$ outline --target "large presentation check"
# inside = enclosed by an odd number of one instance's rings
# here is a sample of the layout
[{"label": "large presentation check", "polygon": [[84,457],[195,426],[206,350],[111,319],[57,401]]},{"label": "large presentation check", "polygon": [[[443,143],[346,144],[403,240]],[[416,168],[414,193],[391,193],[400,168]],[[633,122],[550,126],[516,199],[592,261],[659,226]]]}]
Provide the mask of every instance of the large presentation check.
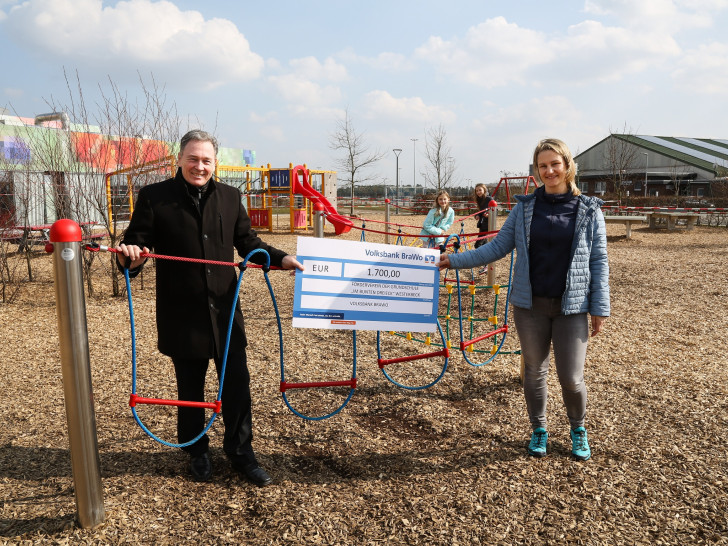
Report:
[{"label": "large presentation check", "polygon": [[403,246],[307,237],[297,237],[297,259],[306,267],[304,272],[296,271],[293,317],[293,326],[306,328],[430,332],[436,331],[440,273],[435,264],[439,259],[439,249],[413,248]]}]

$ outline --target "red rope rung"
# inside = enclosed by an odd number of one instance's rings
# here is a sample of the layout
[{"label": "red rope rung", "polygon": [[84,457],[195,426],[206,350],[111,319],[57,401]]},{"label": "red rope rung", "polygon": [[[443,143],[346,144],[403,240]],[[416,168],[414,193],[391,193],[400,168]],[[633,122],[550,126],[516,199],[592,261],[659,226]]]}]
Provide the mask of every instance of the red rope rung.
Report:
[{"label": "red rope rung", "polygon": [[305,388],[328,387],[347,386],[353,389],[356,388],[357,380],[355,377],[349,380],[316,382],[308,382],[292,383],[281,381],[280,386],[280,392],[284,393],[287,389]]},{"label": "red rope rung", "polygon": [[[458,279],[456,278],[447,278],[447,277],[443,280],[444,284],[449,282],[454,284],[457,283]],[[459,280],[460,284],[467,285],[474,285],[477,283],[474,281]]]},{"label": "red rope rung", "polygon": [[449,348],[444,348],[443,350],[435,352],[422,354],[389,359],[378,359],[378,364],[380,369],[387,365],[400,362],[405,362],[434,357],[438,357],[443,356],[447,358],[449,357]]},{"label": "red rope rung", "polygon": [[508,325],[501,326],[502,327],[470,340],[466,341],[460,343],[460,349],[463,350],[467,347],[485,339],[492,337],[500,333],[504,333],[508,331]]},{"label": "red rope rung", "polygon": [[141,397],[136,394],[130,394],[129,407],[134,407],[138,404],[160,405],[184,407],[195,407],[200,408],[213,409],[215,413],[220,413],[221,409],[221,400],[217,400],[213,402],[184,401],[180,400],[158,399]]}]

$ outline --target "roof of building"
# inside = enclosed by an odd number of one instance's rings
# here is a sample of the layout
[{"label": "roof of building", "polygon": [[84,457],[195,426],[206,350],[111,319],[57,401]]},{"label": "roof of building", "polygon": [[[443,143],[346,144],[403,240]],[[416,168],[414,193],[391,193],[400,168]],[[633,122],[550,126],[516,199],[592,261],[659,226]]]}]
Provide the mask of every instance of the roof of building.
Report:
[{"label": "roof of building", "polygon": [[612,137],[628,142],[640,148],[661,154],[677,161],[716,173],[718,167],[728,168],[728,140],[723,139],[676,137],[642,135],[620,134],[612,134],[593,146],[589,150],[593,149]]}]

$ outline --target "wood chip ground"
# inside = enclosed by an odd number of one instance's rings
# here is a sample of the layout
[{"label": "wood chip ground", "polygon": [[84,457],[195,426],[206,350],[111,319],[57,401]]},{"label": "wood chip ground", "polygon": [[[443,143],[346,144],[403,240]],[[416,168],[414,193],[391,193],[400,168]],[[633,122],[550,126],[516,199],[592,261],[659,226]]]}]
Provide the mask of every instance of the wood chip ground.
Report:
[{"label": "wood chip ground", "polygon": [[[612,314],[603,333],[590,341],[586,371],[589,397],[587,423],[594,458],[586,463],[571,460],[568,426],[553,368],[549,380],[549,455],[538,461],[526,455],[529,427],[519,378],[520,356],[500,355],[490,364],[474,368],[455,350],[443,379],[432,388],[415,392],[395,387],[378,370],[375,332],[360,332],[357,341],[357,389],[349,405],[331,419],[311,423],[293,415],[281,400],[276,321],[261,271],[247,271],[241,299],[246,318],[254,409],[255,450],[275,484],[259,489],[241,480],[227,465],[221,448],[223,423],[216,422],[210,432],[215,473],[211,483],[199,484],[188,479],[186,454],[151,441],[134,422],[128,404],[131,382],[129,319],[125,298],[110,298],[107,255],[99,256],[95,296],[86,299],[95,406],[106,518],[95,530],[77,526],[60,363],[51,257],[39,253],[32,262],[38,280],[24,284],[15,303],[0,305],[2,332],[0,431],[0,543],[5,544],[610,544],[728,544],[728,275],[728,232],[724,227],[669,231],[637,227],[626,240],[623,226],[610,224],[608,249],[611,270]],[[352,337],[350,332],[291,329],[293,276],[276,270],[270,274],[283,320],[286,370],[290,380],[309,381],[352,377]],[[134,286],[139,358],[139,392],[148,396],[174,398],[174,380],[169,360],[155,352],[153,270]],[[290,400],[301,411],[319,413],[333,410],[345,399],[347,389],[290,392]],[[140,407],[141,418],[161,437],[175,442],[175,409]],[[436,376],[443,362],[431,361],[391,371],[400,380],[414,384]],[[385,333],[381,342],[384,356],[425,352],[423,346]],[[296,235],[262,233],[266,241],[295,254]],[[492,295],[479,292],[474,313],[486,316]],[[213,400],[218,382],[209,373],[208,389]],[[422,218],[406,216],[397,221],[418,226]],[[506,348],[518,350],[517,335],[511,333]],[[382,236],[367,232],[367,241],[383,242]],[[498,264],[499,280],[507,269],[506,259]],[[457,343],[460,329],[453,323],[451,335]],[[344,237],[359,241],[356,228]]]}]

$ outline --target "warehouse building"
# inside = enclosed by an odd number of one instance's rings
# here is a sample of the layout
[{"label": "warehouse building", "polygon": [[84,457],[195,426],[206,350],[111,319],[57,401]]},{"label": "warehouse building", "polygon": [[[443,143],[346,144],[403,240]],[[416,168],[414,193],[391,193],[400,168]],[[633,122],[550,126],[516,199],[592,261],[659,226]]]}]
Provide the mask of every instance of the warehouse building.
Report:
[{"label": "warehouse building", "polygon": [[581,190],[587,194],[600,195],[617,193],[626,196],[667,196],[671,195],[692,196],[698,199],[712,197],[715,183],[728,181],[728,140],[720,139],[655,136],[623,134],[613,134],[575,156],[578,167],[577,181]]}]

